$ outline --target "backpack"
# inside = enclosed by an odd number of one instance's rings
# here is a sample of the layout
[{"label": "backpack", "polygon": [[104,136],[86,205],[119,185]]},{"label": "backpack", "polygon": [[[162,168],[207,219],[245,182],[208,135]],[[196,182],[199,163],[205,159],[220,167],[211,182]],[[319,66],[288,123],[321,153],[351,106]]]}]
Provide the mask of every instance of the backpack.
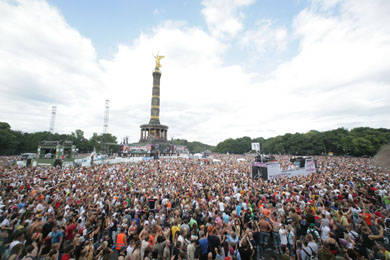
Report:
[{"label": "backpack", "polygon": [[303,247],[302,249],[309,258],[311,260],[315,260],[315,255],[312,253],[314,253],[310,246],[307,246],[310,248],[311,254],[309,254]]},{"label": "backpack", "polygon": [[390,244],[390,228],[386,227],[384,230],[383,239],[385,244],[388,245]]},{"label": "backpack", "polygon": [[315,259],[317,255],[315,251],[308,245],[309,249],[310,248],[312,255],[311,254],[311,259]]},{"label": "backpack", "polygon": [[233,259],[240,260],[241,260],[241,257],[238,249],[237,248],[234,252]]},{"label": "backpack", "polygon": [[318,242],[319,238],[318,232],[317,234],[314,229],[309,229],[309,234],[311,234],[314,239],[314,240]]},{"label": "backpack", "polygon": [[200,258],[201,256],[201,247],[199,246],[198,245],[195,249],[195,256],[194,254],[195,258]]}]

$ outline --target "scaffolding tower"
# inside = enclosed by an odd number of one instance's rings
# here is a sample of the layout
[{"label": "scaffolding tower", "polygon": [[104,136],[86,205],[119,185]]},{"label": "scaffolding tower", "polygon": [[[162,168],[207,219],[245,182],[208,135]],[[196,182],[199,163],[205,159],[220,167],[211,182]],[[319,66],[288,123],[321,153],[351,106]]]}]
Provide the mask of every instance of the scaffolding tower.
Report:
[{"label": "scaffolding tower", "polygon": [[54,134],[55,121],[56,113],[56,106],[52,106],[51,118],[50,122],[50,126],[49,131]]},{"label": "scaffolding tower", "polygon": [[103,134],[107,134],[108,132],[108,123],[110,108],[110,100],[107,99],[105,103],[104,114],[104,119],[103,130]]},{"label": "scaffolding tower", "polygon": [[103,131],[103,145],[102,150],[105,152],[107,152],[106,141],[106,134],[108,134],[108,130],[109,116],[109,102],[111,102],[107,99],[108,100],[105,100],[104,120]]}]

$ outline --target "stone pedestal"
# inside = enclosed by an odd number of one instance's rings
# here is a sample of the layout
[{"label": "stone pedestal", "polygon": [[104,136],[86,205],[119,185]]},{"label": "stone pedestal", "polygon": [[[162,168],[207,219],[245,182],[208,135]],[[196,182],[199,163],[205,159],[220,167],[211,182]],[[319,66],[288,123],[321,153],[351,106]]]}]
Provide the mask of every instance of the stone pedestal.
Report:
[{"label": "stone pedestal", "polygon": [[141,143],[146,142],[166,142],[167,140],[167,136],[168,126],[163,125],[159,124],[144,124],[146,125],[141,125],[141,132],[140,141]]}]

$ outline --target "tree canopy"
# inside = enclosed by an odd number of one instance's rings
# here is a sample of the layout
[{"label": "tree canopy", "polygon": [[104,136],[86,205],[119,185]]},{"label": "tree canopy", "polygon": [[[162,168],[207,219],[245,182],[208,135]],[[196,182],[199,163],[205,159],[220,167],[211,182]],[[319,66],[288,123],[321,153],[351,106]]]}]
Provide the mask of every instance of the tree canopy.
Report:
[{"label": "tree canopy", "polygon": [[[70,134],[65,134],[51,133],[47,131],[41,132],[27,133],[12,130],[9,124],[5,122],[0,122],[0,155],[15,155],[28,152],[36,152],[39,144],[42,140],[55,141],[63,141],[67,140],[73,142],[79,150],[80,153],[85,153],[93,151],[94,146],[98,152],[102,149],[103,135],[101,134],[94,133],[92,137],[88,139],[84,137],[84,132],[81,130],[76,130]],[[117,143],[116,137],[109,134],[104,134],[104,142],[109,143]]]},{"label": "tree canopy", "polygon": [[327,154],[331,152],[336,155],[342,155],[361,156],[366,155],[371,156],[376,154],[382,144],[390,143],[390,129],[379,128],[377,129],[366,127],[361,127],[348,130],[342,128],[321,132],[313,130],[306,133],[287,134],[266,139],[261,137],[252,139],[249,137],[244,137],[235,139],[229,138],[218,144],[215,149],[215,152],[241,154],[251,151],[251,142],[259,142],[261,145],[261,152],[268,154],[283,154],[306,155],[316,155]]},{"label": "tree canopy", "polygon": [[[180,145],[185,145],[191,153],[203,152],[209,150],[220,153],[226,153],[241,154],[251,151],[251,142],[258,142],[261,146],[261,152],[267,154],[319,155],[331,152],[336,155],[342,155],[361,156],[365,155],[374,156],[382,145],[390,143],[390,129],[380,128],[359,127],[349,130],[342,128],[321,132],[314,130],[304,133],[287,134],[266,139],[261,137],[253,138],[246,136],[234,139],[230,138],[221,142],[215,147],[195,141],[193,143],[183,139],[176,139],[171,142]],[[103,142],[108,143],[117,143],[117,138],[109,133],[104,135],[95,133],[89,138],[84,137],[84,132],[78,129],[70,134],[65,134],[51,133],[46,131],[40,132],[28,133],[12,130],[10,125],[5,122],[0,122],[0,155],[14,155],[29,152],[36,152],[39,143],[44,140],[53,141],[72,141],[81,153],[91,152],[95,147],[97,151],[101,151]]]},{"label": "tree canopy", "polygon": [[190,142],[184,139],[175,139],[171,142],[174,144],[178,145],[182,145],[186,146],[189,152],[192,153],[199,153],[207,151],[207,150],[211,151],[216,147],[209,145],[205,144],[196,141]]}]

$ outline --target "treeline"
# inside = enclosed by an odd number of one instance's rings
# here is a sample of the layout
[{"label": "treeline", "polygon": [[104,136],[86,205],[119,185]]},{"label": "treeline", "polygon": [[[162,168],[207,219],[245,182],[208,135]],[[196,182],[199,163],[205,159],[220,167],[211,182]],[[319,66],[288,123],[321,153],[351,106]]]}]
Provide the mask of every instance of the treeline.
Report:
[{"label": "treeline", "polygon": [[215,147],[215,152],[222,153],[228,153],[241,154],[251,151],[251,142],[256,142],[260,143],[262,153],[269,154],[282,154],[305,155],[318,155],[327,154],[331,152],[335,155],[365,156],[364,155],[374,156],[382,144],[390,143],[390,129],[379,128],[377,129],[366,127],[361,127],[348,130],[342,128],[321,132],[313,130],[307,133],[287,134],[266,139],[262,138],[255,138],[245,137],[234,139],[228,139],[221,142]]},{"label": "treeline", "polygon": [[92,137],[88,139],[84,137],[84,132],[81,130],[77,130],[69,134],[60,134],[56,133],[54,134],[46,131],[42,132],[27,133],[19,131],[14,131],[8,123],[4,122],[0,122],[0,155],[18,155],[22,153],[31,152],[35,153],[40,142],[44,140],[53,141],[63,141],[67,140],[73,142],[79,150],[80,153],[84,153],[93,152],[94,146],[98,152],[102,149],[103,138],[104,136],[104,142],[109,143],[117,143],[116,137],[109,134],[101,135],[94,133]]},{"label": "treeline", "polygon": [[204,144],[200,142],[194,141],[195,142],[190,142],[184,139],[174,139],[173,142],[174,144],[181,145],[185,145],[191,154],[192,153],[200,153],[209,150],[209,151],[213,151],[215,148],[215,147],[210,145]]},{"label": "treeline", "polygon": [[[216,147],[201,143],[196,141],[190,142],[184,139],[176,139],[172,142],[179,145],[185,145],[191,153],[198,153],[208,150],[219,153],[226,153],[241,154],[251,151],[251,142],[258,142],[261,146],[261,152],[267,154],[319,155],[331,152],[336,155],[342,155],[361,156],[365,155],[374,156],[379,149],[381,145],[390,143],[390,129],[380,128],[376,129],[367,127],[361,127],[348,130],[342,128],[321,132],[313,130],[306,133],[287,134],[266,139],[261,137],[257,138],[243,137],[235,139],[230,138],[219,143]],[[54,134],[46,131],[42,132],[28,133],[12,130],[10,125],[5,122],[0,122],[0,155],[16,155],[27,152],[36,152],[39,143],[44,140],[54,141],[61,141],[66,140],[73,141],[80,153],[87,153],[93,151],[94,147],[97,151],[101,151],[103,142],[103,136],[106,143],[117,143],[116,137],[109,134],[104,135],[94,133],[92,137],[87,140],[82,130],[76,130],[70,134]]]}]

